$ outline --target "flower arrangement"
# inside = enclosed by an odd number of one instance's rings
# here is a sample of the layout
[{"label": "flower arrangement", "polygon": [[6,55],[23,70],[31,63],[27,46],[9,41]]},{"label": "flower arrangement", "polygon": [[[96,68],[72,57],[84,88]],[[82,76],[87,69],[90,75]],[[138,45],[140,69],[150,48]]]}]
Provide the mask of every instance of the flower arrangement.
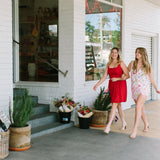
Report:
[{"label": "flower arrangement", "polygon": [[70,112],[76,107],[78,103],[77,103],[72,100],[73,99],[67,96],[69,95],[65,95],[64,97],[63,95],[61,99],[55,98],[53,103],[55,106],[56,107],[57,107],[60,112]]},{"label": "flower arrangement", "polygon": [[78,116],[84,118],[88,118],[92,116],[93,114],[92,110],[87,106],[83,105],[85,106],[80,106],[79,110],[78,108],[77,110]]}]

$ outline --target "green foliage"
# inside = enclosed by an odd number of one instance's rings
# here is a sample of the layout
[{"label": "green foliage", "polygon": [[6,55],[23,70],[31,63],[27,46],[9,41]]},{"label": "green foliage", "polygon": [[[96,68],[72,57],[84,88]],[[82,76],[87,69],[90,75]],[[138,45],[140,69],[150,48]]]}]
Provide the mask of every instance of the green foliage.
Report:
[{"label": "green foliage", "polygon": [[28,90],[25,90],[24,94],[20,95],[15,97],[13,105],[13,111],[11,111],[11,106],[9,106],[9,113],[11,122],[11,126],[16,127],[25,127],[31,116],[33,112],[32,113],[33,106],[36,104],[32,102],[31,96],[28,95]]},{"label": "green foliage", "polygon": [[121,39],[120,41],[121,35],[120,36],[121,32],[116,30],[114,31],[112,31],[112,36],[113,46],[118,46],[116,47],[121,48],[121,43],[120,45]]},{"label": "green foliage", "polygon": [[89,37],[90,42],[94,42],[94,36],[95,28],[92,24],[91,26],[91,22],[89,20],[88,22],[87,20],[85,29],[86,31],[86,35],[90,36]]},{"label": "green foliage", "polygon": [[100,88],[100,92],[97,98],[94,103],[94,109],[97,110],[106,111],[110,111],[111,109],[111,104],[110,106],[111,101],[110,94],[104,94],[104,92],[105,88]]}]

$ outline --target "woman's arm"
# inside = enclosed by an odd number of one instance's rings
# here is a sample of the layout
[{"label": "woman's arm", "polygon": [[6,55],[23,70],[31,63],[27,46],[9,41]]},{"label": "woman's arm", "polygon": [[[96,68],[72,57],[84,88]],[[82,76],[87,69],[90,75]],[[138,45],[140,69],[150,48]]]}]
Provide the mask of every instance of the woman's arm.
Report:
[{"label": "woman's arm", "polygon": [[124,79],[126,79],[130,78],[129,71],[129,70],[123,61],[121,63],[121,67],[123,71],[124,75],[125,73],[126,78]]},{"label": "woman's arm", "polygon": [[[128,72],[132,71],[131,70],[131,67],[133,63],[133,61],[131,61],[128,66],[127,69],[128,67]],[[126,80],[127,78],[125,74],[123,74],[122,77],[123,80]]]},{"label": "woman's arm", "polygon": [[93,90],[95,90],[96,92],[97,87],[102,83],[104,82],[107,77],[108,73],[108,65],[107,63],[106,68],[104,74],[102,77],[96,84],[93,88]]},{"label": "woman's arm", "polygon": [[131,61],[128,66],[128,71],[130,72],[131,71],[131,67],[133,63],[133,61]]},{"label": "woman's arm", "polygon": [[152,70],[150,74],[149,72],[149,77],[150,81],[155,89],[157,93],[159,93],[160,95],[160,92],[157,87],[153,76],[152,74]]}]

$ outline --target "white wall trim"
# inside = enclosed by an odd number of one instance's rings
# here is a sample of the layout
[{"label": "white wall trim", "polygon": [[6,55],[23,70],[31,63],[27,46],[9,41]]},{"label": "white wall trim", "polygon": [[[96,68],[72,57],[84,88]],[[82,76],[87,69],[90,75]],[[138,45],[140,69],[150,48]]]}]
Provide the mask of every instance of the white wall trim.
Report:
[{"label": "white wall trim", "polygon": [[[158,36],[154,37],[152,37],[152,64],[153,76],[155,80],[157,86],[158,82],[158,78],[159,76],[158,69],[159,71],[158,66],[158,60],[159,62],[158,53]],[[152,85],[152,99],[158,99],[158,94],[156,93],[154,88],[153,87]]]},{"label": "white wall trim", "polygon": [[[12,21],[13,25],[13,39],[19,42],[19,10],[18,5],[19,7],[18,2],[19,4],[18,0],[14,0],[13,3],[13,23]],[[19,45],[15,43],[13,43],[13,54],[14,54],[13,56],[14,60],[13,58],[14,72],[14,81],[17,82],[19,81]]]},{"label": "white wall trim", "polygon": [[22,86],[26,87],[24,86],[28,87],[26,86],[33,87],[55,87],[56,88],[61,86],[60,83],[52,82],[33,82],[27,81],[23,82],[21,81],[16,83],[15,82],[14,87]]}]

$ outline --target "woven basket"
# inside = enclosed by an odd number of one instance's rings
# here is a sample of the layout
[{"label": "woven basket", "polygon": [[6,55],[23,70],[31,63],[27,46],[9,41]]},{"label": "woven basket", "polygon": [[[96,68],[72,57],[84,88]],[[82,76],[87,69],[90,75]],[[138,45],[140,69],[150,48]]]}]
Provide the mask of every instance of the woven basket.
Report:
[{"label": "woven basket", "polygon": [[106,126],[109,119],[109,112],[107,111],[93,110],[93,114],[94,113],[91,120],[91,126],[94,127],[105,127]]},{"label": "woven basket", "polygon": [[9,152],[9,130],[6,132],[0,132],[0,159],[2,159],[8,156]]}]

